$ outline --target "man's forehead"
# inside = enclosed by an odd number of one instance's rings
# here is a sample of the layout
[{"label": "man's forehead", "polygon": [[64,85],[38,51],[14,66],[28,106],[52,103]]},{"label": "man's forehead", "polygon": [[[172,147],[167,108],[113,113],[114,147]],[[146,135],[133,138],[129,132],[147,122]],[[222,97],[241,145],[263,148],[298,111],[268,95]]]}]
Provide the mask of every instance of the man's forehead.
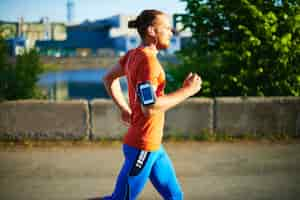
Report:
[{"label": "man's forehead", "polygon": [[158,15],[155,21],[155,24],[158,25],[170,26],[171,25],[170,22],[169,16],[168,16],[164,14],[165,15]]}]

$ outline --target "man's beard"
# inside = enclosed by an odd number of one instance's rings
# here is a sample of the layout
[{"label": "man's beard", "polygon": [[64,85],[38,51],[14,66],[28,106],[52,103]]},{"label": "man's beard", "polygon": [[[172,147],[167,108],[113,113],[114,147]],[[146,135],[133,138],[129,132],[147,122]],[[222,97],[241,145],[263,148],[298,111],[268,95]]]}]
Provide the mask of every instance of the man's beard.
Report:
[{"label": "man's beard", "polygon": [[157,47],[158,50],[164,50],[168,48],[169,48],[170,44],[168,41],[168,43],[164,43],[158,42]]}]

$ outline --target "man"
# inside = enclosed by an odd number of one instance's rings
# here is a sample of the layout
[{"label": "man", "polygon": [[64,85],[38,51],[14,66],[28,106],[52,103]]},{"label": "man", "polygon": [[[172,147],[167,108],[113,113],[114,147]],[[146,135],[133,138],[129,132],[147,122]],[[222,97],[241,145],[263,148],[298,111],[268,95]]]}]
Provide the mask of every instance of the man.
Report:
[{"label": "man", "polygon": [[[128,131],[124,138],[123,150],[125,158],[123,166],[118,177],[115,189],[112,195],[103,199],[124,200],[135,200],[149,178],[156,189],[164,199],[171,200],[179,200],[183,199],[183,194],[170,159],[161,143],[163,134],[164,118],[165,112],[199,91],[202,83],[201,78],[196,74],[190,73],[185,80],[181,88],[174,92],[169,94],[164,94],[165,82],[165,73],[157,58],[158,51],[169,47],[172,34],[172,29],[167,15],[160,11],[156,10],[144,10],[136,19],[128,24],[129,28],[136,28],[142,40],[141,45],[135,49],[130,50],[126,55],[121,58],[118,64],[108,71],[103,80],[106,88],[120,111],[122,121],[129,126]],[[128,105],[121,91],[119,80],[121,76],[126,76],[128,83],[129,101]],[[150,98],[149,102],[142,98],[147,96]],[[143,97],[143,90],[147,91]]]}]

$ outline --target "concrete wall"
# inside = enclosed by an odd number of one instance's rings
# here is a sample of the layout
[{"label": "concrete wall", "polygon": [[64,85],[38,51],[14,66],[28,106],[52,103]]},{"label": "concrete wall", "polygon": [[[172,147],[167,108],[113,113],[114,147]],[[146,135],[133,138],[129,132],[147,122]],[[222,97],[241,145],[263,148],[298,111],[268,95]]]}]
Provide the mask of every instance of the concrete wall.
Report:
[{"label": "concrete wall", "polygon": [[[281,133],[293,135],[300,135],[300,97],[279,97],[261,98],[253,97],[247,98],[233,97],[213,98],[192,98],[180,104],[176,107],[166,113],[165,135],[171,135],[178,134],[182,135],[197,134],[204,132],[208,132],[225,133],[233,135],[250,134],[268,134]],[[126,133],[127,127],[121,123],[118,110],[111,100],[97,99],[90,102],[83,100],[64,101],[56,102],[35,100],[13,101],[8,101],[0,103],[0,139],[7,139],[11,140],[20,139],[76,139],[81,139],[120,138]]]},{"label": "concrete wall", "polygon": [[213,99],[205,98],[192,98],[178,105],[174,108],[170,110],[166,113],[165,130],[165,135],[171,135],[178,134],[186,136],[186,135],[191,134],[195,135],[200,134],[205,131],[206,132],[213,132]]},{"label": "concrete wall", "polygon": [[91,125],[92,123],[91,129],[92,139],[107,138],[120,138],[125,134],[127,129],[125,125],[123,125],[120,119],[120,113],[117,108],[113,103],[112,101],[108,100],[100,99],[95,100],[91,101]]},{"label": "concrete wall", "polygon": [[22,101],[9,101],[0,103],[0,139],[13,139],[11,140],[19,139],[45,139],[49,140],[56,139],[80,139],[88,137],[90,125],[89,118],[88,103],[85,101],[76,101],[54,102],[34,100],[26,100]]},{"label": "concrete wall", "polygon": [[99,68],[109,67],[112,66],[117,63],[119,58],[118,57],[106,56],[107,57],[102,56],[92,57],[93,56],[81,57],[63,57],[59,58],[43,56],[41,58],[41,62],[44,64],[49,65],[53,65],[65,70],[72,69],[82,69],[82,67]]},{"label": "concrete wall", "polygon": [[251,97],[247,98],[235,97],[233,98],[216,98],[215,109],[215,131],[234,135],[249,134],[276,134],[280,133],[289,134],[295,134],[300,135],[300,98],[292,97],[275,97],[263,98]]}]

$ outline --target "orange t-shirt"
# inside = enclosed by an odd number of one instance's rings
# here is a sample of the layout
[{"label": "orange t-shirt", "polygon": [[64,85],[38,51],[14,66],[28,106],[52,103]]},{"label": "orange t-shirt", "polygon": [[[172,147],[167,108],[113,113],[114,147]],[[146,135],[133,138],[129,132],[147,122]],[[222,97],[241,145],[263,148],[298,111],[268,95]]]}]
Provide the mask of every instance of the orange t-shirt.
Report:
[{"label": "orange t-shirt", "polygon": [[143,47],[138,47],[138,48],[130,50],[126,55],[121,58],[119,62],[125,72],[128,84],[129,104],[132,111],[131,122],[130,126],[127,133],[124,138],[124,143],[142,150],[151,151],[159,149],[162,140],[164,121],[164,113],[162,112],[157,113],[148,117],[145,116],[142,111],[141,104],[137,96],[136,89],[138,84],[142,82],[149,81],[154,88],[156,88],[156,96],[158,97],[164,95],[165,81],[165,74],[158,60],[154,51]]}]

